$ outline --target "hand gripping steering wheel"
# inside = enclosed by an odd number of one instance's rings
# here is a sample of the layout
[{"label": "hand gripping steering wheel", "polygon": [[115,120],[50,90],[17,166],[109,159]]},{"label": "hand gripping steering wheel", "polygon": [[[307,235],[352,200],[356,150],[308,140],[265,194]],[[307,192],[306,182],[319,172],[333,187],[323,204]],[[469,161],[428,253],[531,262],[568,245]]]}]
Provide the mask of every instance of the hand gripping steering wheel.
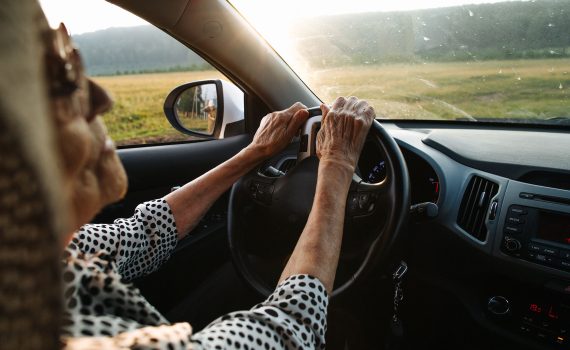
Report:
[{"label": "hand gripping steering wheel", "polygon": [[[230,250],[235,267],[246,282],[264,297],[270,295],[304,227],[310,212],[315,192],[319,160],[316,156],[316,137],[321,121],[320,108],[308,109],[311,116],[301,129],[300,141],[290,144],[289,154],[297,157],[296,165],[285,174],[273,171],[267,172],[267,163],[255,169],[236,182],[231,190],[228,212],[228,230]],[[385,159],[385,176],[376,183],[365,182],[358,174],[354,174],[347,198],[338,198],[346,201],[345,224],[340,261],[332,297],[340,295],[370,274],[374,269],[387,263],[388,252],[401,235],[409,214],[410,200],[409,176],[404,158],[397,144],[376,119],[372,124],[365,146],[369,145]],[[282,154],[269,161],[269,165],[277,160]]]}]

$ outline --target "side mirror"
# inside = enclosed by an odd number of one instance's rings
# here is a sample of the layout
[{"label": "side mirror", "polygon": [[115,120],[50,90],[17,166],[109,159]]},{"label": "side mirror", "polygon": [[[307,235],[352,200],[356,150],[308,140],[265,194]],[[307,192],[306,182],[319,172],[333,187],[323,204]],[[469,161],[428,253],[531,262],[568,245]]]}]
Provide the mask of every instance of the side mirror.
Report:
[{"label": "side mirror", "polygon": [[208,80],[188,83],[179,86],[172,91],[167,97],[164,104],[164,111],[167,118],[171,125],[180,132],[190,135],[203,137],[207,136],[212,137],[218,137],[221,129],[223,117],[223,95],[222,82],[219,80]]},{"label": "side mirror", "polygon": [[167,97],[164,104],[164,112],[171,125],[180,132],[200,138],[223,138],[245,133],[244,108],[245,95],[238,87],[228,81],[216,79],[192,82],[181,85],[174,89]]}]

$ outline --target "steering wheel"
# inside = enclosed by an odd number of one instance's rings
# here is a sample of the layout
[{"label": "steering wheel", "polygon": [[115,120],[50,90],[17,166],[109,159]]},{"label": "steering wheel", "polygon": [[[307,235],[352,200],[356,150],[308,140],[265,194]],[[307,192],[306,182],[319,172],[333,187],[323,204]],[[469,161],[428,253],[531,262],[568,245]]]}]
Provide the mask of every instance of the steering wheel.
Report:
[{"label": "steering wheel", "polygon": [[[233,185],[230,195],[228,213],[228,230],[230,251],[235,267],[246,283],[263,296],[270,295],[305,225],[311,209],[315,192],[319,160],[316,156],[316,136],[321,124],[320,108],[309,108],[310,118],[303,126],[299,142],[292,143],[288,149],[265,164],[247,174]],[[407,221],[410,205],[410,195],[409,176],[404,158],[397,144],[379,122],[375,120],[368,135],[366,143],[384,156],[385,176],[377,181],[366,182],[356,172],[353,177],[348,196],[338,200],[346,200],[345,223],[340,261],[332,298],[344,293],[375,270],[387,263],[388,253],[402,235],[403,227]],[[296,165],[284,174],[270,166],[285,158],[294,159],[296,155]]]}]

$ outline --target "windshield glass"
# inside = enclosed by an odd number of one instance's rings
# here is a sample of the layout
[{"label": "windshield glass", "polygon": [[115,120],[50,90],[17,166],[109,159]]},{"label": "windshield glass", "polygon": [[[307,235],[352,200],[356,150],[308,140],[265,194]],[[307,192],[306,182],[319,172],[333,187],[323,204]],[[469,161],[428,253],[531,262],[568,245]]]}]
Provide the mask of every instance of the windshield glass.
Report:
[{"label": "windshield glass", "polygon": [[568,95],[570,82],[570,1],[552,0],[520,1],[434,0],[410,1],[403,0],[319,1],[266,1],[230,0],[233,4],[323,101],[329,103],[338,95],[363,97],[373,105],[379,117],[395,119],[464,120],[562,124],[570,124],[570,102]]}]

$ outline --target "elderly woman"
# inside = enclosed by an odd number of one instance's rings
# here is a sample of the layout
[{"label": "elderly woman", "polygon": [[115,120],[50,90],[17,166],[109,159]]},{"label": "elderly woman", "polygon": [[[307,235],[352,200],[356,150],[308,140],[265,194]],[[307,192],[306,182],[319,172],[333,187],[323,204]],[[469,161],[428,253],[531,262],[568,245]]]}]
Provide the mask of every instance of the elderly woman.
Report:
[{"label": "elderly woman", "polygon": [[251,143],[234,157],[176,191],[162,198],[139,205],[133,217],[117,220],[112,224],[87,224],[102,207],[121,198],[126,190],[127,178],[99,115],[111,108],[111,102],[104,90],[84,76],[80,58],[64,27],[46,33],[46,67],[51,116],[55,125],[65,185],[64,195],[70,204],[71,211],[67,215],[70,223],[63,261],[64,301],[63,342],[67,348],[148,348],[155,349],[288,348],[324,348],[328,295],[332,291],[342,238],[345,200],[354,169],[366,135],[375,115],[373,109],[364,101],[353,98],[338,98],[330,109],[322,104],[323,121],[318,137],[317,152],[320,159],[316,192],[312,210],[305,227],[273,293],[267,300],[249,310],[231,313],[216,320],[200,332],[193,334],[189,323],[170,324],[143,296],[138,289],[127,281],[153,271],[169,258],[179,239],[187,235],[218,197],[224,193],[236,180],[285,147],[309,116],[304,105],[297,103],[285,110],[272,113],[264,117]]}]

